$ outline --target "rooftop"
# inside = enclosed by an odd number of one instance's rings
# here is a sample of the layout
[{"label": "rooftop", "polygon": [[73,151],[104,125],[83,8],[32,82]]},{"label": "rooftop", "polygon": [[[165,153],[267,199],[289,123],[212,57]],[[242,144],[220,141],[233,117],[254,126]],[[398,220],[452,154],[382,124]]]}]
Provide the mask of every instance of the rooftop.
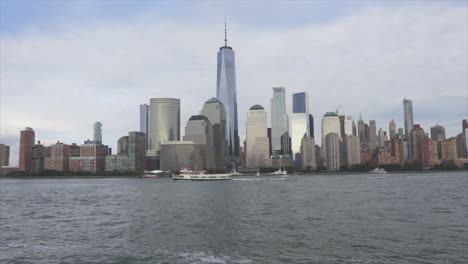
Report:
[{"label": "rooftop", "polygon": [[212,98],[206,101],[205,103],[220,103],[220,102],[217,98],[213,97]]},{"label": "rooftop", "polygon": [[326,112],[324,116],[326,117],[327,116],[337,116],[337,113],[335,112]]},{"label": "rooftop", "polygon": [[208,121],[208,118],[206,116],[202,115],[192,115],[189,119],[189,121],[203,120]]},{"label": "rooftop", "polygon": [[255,104],[257,105],[253,105],[249,110],[264,110],[264,109],[261,105]]}]

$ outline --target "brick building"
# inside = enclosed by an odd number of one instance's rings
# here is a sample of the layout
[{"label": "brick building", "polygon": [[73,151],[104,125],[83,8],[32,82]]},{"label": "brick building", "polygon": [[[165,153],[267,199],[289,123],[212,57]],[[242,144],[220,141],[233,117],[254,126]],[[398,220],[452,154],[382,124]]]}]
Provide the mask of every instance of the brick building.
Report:
[{"label": "brick building", "polygon": [[108,147],[98,142],[90,141],[85,141],[85,143],[80,146],[80,156],[74,156],[70,157],[69,166],[70,171],[85,171],[94,173],[105,170],[105,157],[109,151]]},{"label": "brick building", "polygon": [[70,147],[64,143],[58,142],[57,143],[51,146],[51,156],[46,158],[45,159],[45,163],[44,168],[47,169],[59,171],[68,171],[69,169]]},{"label": "brick building", "polygon": [[34,145],[35,139],[35,133],[33,129],[29,127],[24,128],[26,129],[20,132],[20,139],[19,160],[19,169],[24,171],[27,173],[31,173],[32,171],[31,165],[32,155],[32,150]]},{"label": "brick building", "polygon": [[0,167],[3,166],[9,166],[10,147],[10,146],[2,144],[0,144]]}]

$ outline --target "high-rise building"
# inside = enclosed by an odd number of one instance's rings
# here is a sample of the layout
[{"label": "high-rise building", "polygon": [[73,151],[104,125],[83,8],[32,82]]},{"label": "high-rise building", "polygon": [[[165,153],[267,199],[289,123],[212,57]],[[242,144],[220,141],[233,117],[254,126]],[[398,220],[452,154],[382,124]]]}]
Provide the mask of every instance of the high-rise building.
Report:
[{"label": "high-rise building", "polygon": [[180,99],[168,98],[150,98],[149,119],[148,137],[149,139],[148,156],[158,156],[160,151],[160,143],[166,141],[176,141],[180,140]]},{"label": "high-rise building", "polygon": [[291,146],[293,157],[294,157],[301,152],[301,142],[303,137],[310,137],[310,129],[308,107],[308,97],[306,92],[302,92],[293,94],[293,109],[291,129]]},{"label": "high-rise building", "polygon": [[324,142],[325,142],[325,163],[328,171],[336,171],[340,169],[340,152],[341,138],[339,134],[333,132],[331,133],[326,134]]},{"label": "high-rise building", "polygon": [[404,120],[405,138],[406,138],[408,145],[407,143],[408,150],[407,148],[408,160],[411,160],[413,151],[412,149],[412,145],[410,133],[413,128],[413,113],[412,100],[404,98],[406,99],[403,100]]},{"label": "high-rise building", "polygon": [[356,164],[360,164],[361,162],[361,148],[360,139],[358,136],[352,135],[346,135],[345,139],[346,145],[346,165],[349,167]]},{"label": "high-rise building", "polygon": [[227,46],[227,39],[226,28],[225,30],[225,40],[224,46],[220,47],[217,56],[217,99],[223,103],[226,113],[226,135],[228,146],[228,154],[231,159],[235,159],[239,158],[239,150],[238,121],[237,105],[236,84],[235,57],[235,53],[231,46]]},{"label": "high-rise building", "polygon": [[[69,167],[70,171],[84,171],[94,173],[105,170],[105,159],[106,155],[110,154],[110,150],[108,146],[92,141],[86,140],[79,148],[79,157],[74,154],[69,157],[70,162]],[[76,151],[70,150],[70,154]]]},{"label": "high-rise building", "polygon": [[[339,144],[341,144],[342,140],[341,129],[340,120],[336,112],[327,112],[324,116],[322,120],[322,143],[321,148],[322,152],[322,156],[325,162],[326,165],[327,163],[327,157],[331,157],[332,154],[328,155],[327,152],[329,150],[336,150],[336,148],[327,148],[327,145],[326,136],[331,133],[336,133],[334,134],[338,135],[339,140]],[[340,155],[340,152],[338,152],[338,155]],[[339,162],[339,157],[338,160]]]},{"label": "high-rise building", "polygon": [[314,119],[312,114],[309,114],[309,127],[310,137],[315,138],[314,133]]},{"label": "high-rise building", "polygon": [[464,157],[468,157],[468,123],[466,119],[462,121],[463,137],[464,148],[463,153],[464,153]]},{"label": "high-rise building", "polygon": [[431,139],[439,141],[442,141],[446,139],[445,133],[445,129],[443,126],[436,124],[436,125],[430,128],[431,135]]},{"label": "high-rise building", "polygon": [[145,140],[146,148],[148,148],[149,144],[149,136],[148,138],[149,132],[149,112],[150,108],[148,104],[141,104],[140,107],[140,132],[145,133]]},{"label": "high-rise building", "polygon": [[3,166],[9,166],[10,147],[10,146],[2,144],[0,144],[0,167]]},{"label": "high-rise building", "polygon": [[346,116],[344,122],[344,135],[341,135],[344,137],[346,135],[353,135],[353,126],[354,124],[354,129],[355,131],[355,127],[354,122],[352,118],[352,116]]},{"label": "high-rise building", "polygon": [[192,141],[198,144],[200,148],[201,154],[203,158],[203,168],[215,168],[214,156],[213,155],[214,150],[213,141],[213,128],[211,123],[206,116],[202,115],[192,115],[189,119],[186,125],[185,130],[185,136],[183,137],[183,141]]},{"label": "high-rise building", "polygon": [[117,155],[107,155],[105,158],[105,171],[143,171],[146,165],[146,161],[145,157],[146,151],[145,133],[133,131],[128,133],[128,136],[121,137],[118,142],[118,151]]},{"label": "high-rise building", "polygon": [[389,126],[390,140],[391,140],[396,137],[396,124],[394,120],[392,120],[391,122],[390,120]]},{"label": "high-rise building", "polygon": [[377,132],[376,125],[376,121],[374,120],[370,120],[369,123],[369,147],[372,152],[376,147],[378,147]]},{"label": "high-rise building", "polygon": [[312,137],[303,137],[301,141],[301,156],[302,160],[301,164],[303,169],[310,168],[316,169],[317,167],[316,158],[315,143],[315,139]]},{"label": "high-rise building", "polygon": [[57,142],[57,143],[51,146],[51,156],[45,158],[44,168],[47,169],[59,171],[67,171],[69,170],[70,150],[68,145],[61,142]]},{"label": "high-rise building", "polygon": [[381,128],[380,127],[378,134],[378,147],[383,148],[385,147],[385,143],[387,140],[386,132]]},{"label": "high-rise building", "polygon": [[97,144],[102,143],[102,123],[98,122],[97,121],[94,125],[94,132],[93,136],[94,140]]},{"label": "high-rise building", "polygon": [[246,165],[251,168],[266,167],[269,165],[269,141],[267,133],[267,113],[261,105],[253,105],[247,113],[246,134]]},{"label": "high-rise building", "polygon": [[411,133],[411,141],[413,145],[412,148],[413,151],[412,156],[414,161],[417,166],[423,169],[427,169],[433,167],[433,163],[434,151],[433,147],[434,145],[432,141],[426,134],[419,124],[414,124]]},{"label": "high-rise building", "polygon": [[35,133],[33,129],[29,127],[24,128],[26,129],[20,132],[20,139],[19,160],[19,169],[24,171],[27,173],[31,173],[32,171],[31,169],[32,151],[34,145],[35,139]]},{"label": "high-rise building", "polygon": [[226,164],[226,157],[228,149],[226,134],[226,113],[224,105],[217,99],[213,97],[205,102],[202,109],[201,114],[207,117],[211,124],[213,129],[213,150],[214,160],[216,168],[224,168]]},{"label": "high-rise building", "polygon": [[451,137],[451,138],[441,141],[441,159],[444,160],[454,160],[458,158],[457,146],[456,141],[457,141],[455,137]]},{"label": "high-rise building", "polygon": [[273,87],[273,97],[271,100],[271,125],[272,133],[271,137],[272,145],[272,151],[273,155],[281,155],[290,154],[289,151],[290,148],[289,143],[289,123],[288,116],[286,112],[285,87]]},{"label": "high-rise building", "polygon": [[368,144],[367,140],[366,131],[366,125],[363,120],[362,118],[362,114],[360,112],[358,123],[358,135],[360,139],[361,150],[365,150],[366,149]]}]

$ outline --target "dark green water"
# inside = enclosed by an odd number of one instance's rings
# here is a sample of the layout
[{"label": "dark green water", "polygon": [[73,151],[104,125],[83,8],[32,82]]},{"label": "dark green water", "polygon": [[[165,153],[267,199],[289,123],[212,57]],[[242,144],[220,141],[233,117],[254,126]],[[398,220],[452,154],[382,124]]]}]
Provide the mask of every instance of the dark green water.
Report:
[{"label": "dark green water", "polygon": [[325,263],[468,263],[468,176],[466,172],[446,173],[370,175],[334,175],[275,177],[246,177],[224,182],[175,182],[168,179],[0,179],[0,263]]}]

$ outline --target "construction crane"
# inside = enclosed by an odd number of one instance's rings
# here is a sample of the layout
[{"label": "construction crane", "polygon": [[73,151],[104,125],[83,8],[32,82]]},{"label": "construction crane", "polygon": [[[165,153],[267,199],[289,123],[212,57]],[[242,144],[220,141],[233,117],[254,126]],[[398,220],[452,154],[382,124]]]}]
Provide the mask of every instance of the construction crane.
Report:
[{"label": "construction crane", "polygon": [[336,109],[336,113],[337,115],[341,106],[340,104]]}]

